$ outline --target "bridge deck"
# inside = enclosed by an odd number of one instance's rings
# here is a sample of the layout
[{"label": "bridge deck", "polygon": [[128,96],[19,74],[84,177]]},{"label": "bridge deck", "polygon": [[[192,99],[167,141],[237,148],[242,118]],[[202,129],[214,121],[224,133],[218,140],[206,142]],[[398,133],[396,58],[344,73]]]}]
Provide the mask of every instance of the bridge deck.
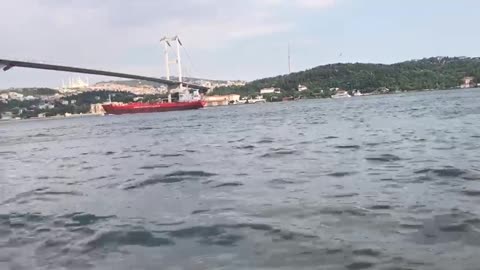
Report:
[{"label": "bridge deck", "polygon": [[186,87],[191,88],[202,90],[208,90],[209,88],[204,86],[187,83],[180,83],[179,81],[175,81],[152,77],[130,74],[115,72],[98,70],[67,66],[39,63],[19,61],[0,59],[0,65],[6,66],[3,69],[5,72],[14,67],[20,67],[27,68],[44,70],[61,71],[77,73],[85,74],[98,75],[130,79],[141,80],[159,83],[164,84],[170,86],[178,86],[181,84]]}]

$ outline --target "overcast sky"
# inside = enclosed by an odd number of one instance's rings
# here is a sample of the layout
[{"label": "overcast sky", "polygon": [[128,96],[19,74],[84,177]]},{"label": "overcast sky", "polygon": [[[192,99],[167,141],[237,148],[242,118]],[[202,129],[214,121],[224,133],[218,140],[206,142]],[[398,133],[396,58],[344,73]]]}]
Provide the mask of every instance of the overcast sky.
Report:
[{"label": "overcast sky", "polygon": [[[155,76],[165,76],[162,48],[158,40],[165,35],[180,35],[188,54],[184,58],[186,75],[214,79],[238,79],[249,80],[286,73],[288,69],[287,60],[287,48],[290,41],[292,50],[292,67],[296,71],[334,62],[374,62],[389,63],[432,56],[480,56],[480,36],[478,32],[478,15],[480,11],[480,1],[474,0],[175,0],[17,0],[13,1],[1,0],[0,5],[1,16],[0,31],[0,58],[38,61]],[[59,86],[62,80],[74,75],[66,73],[14,69],[0,73],[0,88],[38,86]],[[106,79],[92,76],[91,81]]]}]

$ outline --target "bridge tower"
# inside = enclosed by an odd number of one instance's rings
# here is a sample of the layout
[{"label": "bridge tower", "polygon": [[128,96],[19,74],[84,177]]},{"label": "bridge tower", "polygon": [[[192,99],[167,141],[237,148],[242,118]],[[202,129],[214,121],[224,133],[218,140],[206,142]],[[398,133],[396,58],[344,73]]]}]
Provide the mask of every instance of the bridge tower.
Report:
[{"label": "bridge tower", "polygon": [[[178,36],[174,36],[176,37],[164,37],[159,41],[163,43],[164,43],[164,52],[166,72],[166,76],[167,80],[170,80],[170,68],[172,64],[177,65],[178,71],[178,80],[180,83],[180,88],[182,91],[183,87],[182,81],[183,83],[182,69],[180,47],[183,46],[183,45]],[[174,61],[170,61],[170,50],[168,50],[172,47],[172,43],[175,43],[176,49],[176,58]],[[169,88],[168,93],[168,101],[170,104],[171,100],[171,91]]]}]

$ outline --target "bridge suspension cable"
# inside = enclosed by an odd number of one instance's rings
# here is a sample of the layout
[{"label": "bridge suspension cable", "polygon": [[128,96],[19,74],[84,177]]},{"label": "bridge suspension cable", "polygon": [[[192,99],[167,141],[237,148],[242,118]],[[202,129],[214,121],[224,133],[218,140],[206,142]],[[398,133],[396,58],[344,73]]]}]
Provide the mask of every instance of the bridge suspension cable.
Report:
[{"label": "bridge suspension cable", "polygon": [[193,73],[198,76],[199,75],[195,66],[192,60],[192,58],[189,53],[185,46],[182,45],[182,47],[184,51],[186,56],[187,56],[187,61],[188,59],[190,66],[191,64],[192,73]]}]

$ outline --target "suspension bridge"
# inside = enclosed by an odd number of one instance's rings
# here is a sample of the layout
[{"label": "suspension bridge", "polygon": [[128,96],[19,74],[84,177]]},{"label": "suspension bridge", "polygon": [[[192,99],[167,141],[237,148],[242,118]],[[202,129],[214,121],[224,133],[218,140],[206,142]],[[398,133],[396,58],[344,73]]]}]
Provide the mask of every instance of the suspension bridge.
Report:
[{"label": "suspension bridge", "polygon": [[[44,70],[69,72],[83,74],[107,76],[113,77],[146,81],[164,84],[168,86],[169,88],[180,87],[195,89],[205,92],[209,90],[209,87],[185,82],[182,81],[182,71],[180,53],[180,46],[183,46],[177,35],[176,37],[170,38],[165,37],[160,41],[165,43],[165,58],[167,75],[166,79],[154,77],[110,71],[99,70],[95,69],[86,68],[52,64],[33,62],[4,59],[0,59],[0,66],[4,72],[14,68],[24,68]],[[172,46],[170,42],[175,42],[177,46],[177,58],[174,62],[170,62],[168,49]],[[178,81],[170,80],[170,65],[173,63],[178,65]]]}]

